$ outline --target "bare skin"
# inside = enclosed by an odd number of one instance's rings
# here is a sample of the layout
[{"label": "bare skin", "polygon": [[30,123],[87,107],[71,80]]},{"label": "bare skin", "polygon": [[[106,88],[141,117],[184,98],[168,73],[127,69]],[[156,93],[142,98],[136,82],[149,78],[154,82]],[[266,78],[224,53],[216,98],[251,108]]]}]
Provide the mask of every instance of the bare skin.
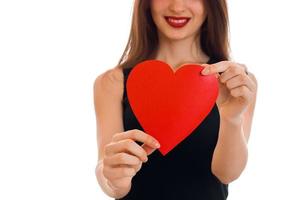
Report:
[{"label": "bare skin", "polygon": [[[159,147],[155,145],[155,138],[144,132],[139,130],[129,130],[124,135],[124,130],[122,116],[122,99],[124,87],[123,82],[124,79],[122,70],[117,67],[108,70],[96,78],[94,85],[94,101],[97,124],[98,162],[95,171],[97,178],[99,184],[107,195],[116,198],[124,197],[131,190],[131,181],[134,176],[142,167],[142,163],[146,161],[148,156]],[[208,69],[208,73],[202,75],[215,74],[218,78],[220,91],[216,102],[219,108],[221,120],[218,141],[213,155],[212,166],[212,172],[222,183],[227,184],[238,178],[246,165],[247,159],[247,143],[249,138],[256,99],[257,82],[253,74],[246,75],[245,71],[245,65],[228,61],[224,61],[210,65],[203,65]],[[197,29],[201,25],[206,14],[203,8],[203,0],[191,0],[186,3],[182,0],[152,0],[151,8],[153,17],[159,31],[159,46],[156,59],[161,60],[167,63],[175,70],[187,63],[191,63],[204,64],[210,59],[201,49],[197,48]],[[192,17],[192,21],[186,28],[181,31],[171,29],[163,19],[163,15],[168,15]],[[145,143],[140,147],[135,141],[139,141]],[[217,74],[222,71],[222,76]]]},{"label": "bare skin", "polygon": [[[98,163],[95,170],[96,176],[99,184],[107,195],[116,198],[120,198],[126,195],[130,191],[132,178],[141,168],[143,162],[147,162],[149,155],[155,150],[160,147],[159,143],[156,139],[142,131],[136,129],[123,132],[124,130],[122,117],[122,109],[121,104],[123,92],[123,74],[120,68],[115,68],[107,71],[97,77],[94,84],[94,101],[97,123],[97,141],[99,150],[98,155]],[[144,143],[141,147],[135,142],[138,141]]]},{"label": "bare skin", "polygon": [[[141,130],[130,130],[132,134],[124,134],[122,115],[121,99],[123,94],[123,74],[120,68],[113,68],[100,75],[95,82],[94,88],[95,106],[97,118],[97,140],[99,149],[98,158],[98,163],[95,170],[98,182],[106,194],[114,198],[120,198],[124,196],[130,191],[132,177],[142,168],[142,163],[146,161],[148,156],[157,148],[152,142],[157,140]],[[220,126],[220,130],[218,142],[215,151],[212,164],[216,163],[221,166],[220,169],[224,169],[224,164],[221,157],[218,161],[217,156],[223,155],[222,148],[226,150],[226,146],[222,145],[227,143],[234,146],[237,142],[243,141],[245,146],[248,141],[250,132],[255,102],[253,100],[251,104],[247,109],[243,116],[244,118],[242,126],[244,130],[244,138],[240,132],[239,125],[231,122],[224,118]],[[242,151],[238,151],[242,148],[236,145],[237,151],[229,151],[234,157],[231,159],[239,158],[235,160],[243,160],[242,164],[238,164],[236,168],[233,168],[232,160],[226,161],[231,163],[228,167],[227,171],[219,173],[223,175],[217,175],[216,169],[212,169],[216,176],[224,183],[228,184],[237,178],[244,168],[246,161]],[[218,108],[228,97],[227,89],[224,85],[220,83],[220,92],[217,101]],[[236,137],[229,138],[222,135],[222,131],[226,130]],[[131,141],[139,141],[144,143],[143,148],[138,148],[138,145]],[[233,176],[227,175],[230,167],[233,172]],[[127,136],[122,138],[120,135]],[[228,156],[222,159],[228,159]],[[141,137],[138,135],[144,135]],[[254,77],[252,74],[249,75]]]}]

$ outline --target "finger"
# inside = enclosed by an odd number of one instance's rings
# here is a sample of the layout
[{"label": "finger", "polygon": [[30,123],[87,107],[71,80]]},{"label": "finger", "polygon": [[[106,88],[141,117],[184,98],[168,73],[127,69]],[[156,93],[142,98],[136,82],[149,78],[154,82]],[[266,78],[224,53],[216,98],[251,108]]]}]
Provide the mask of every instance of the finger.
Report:
[{"label": "finger", "polygon": [[253,92],[255,90],[255,86],[253,82],[251,80],[247,75],[245,75],[239,74],[241,75],[238,75],[230,79],[226,82],[226,86],[228,89],[232,89],[243,85],[247,87]]},{"label": "finger", "polygon": [[153,148],[145,144],[144,143],[141,147],[146,151],[147,155],[149,155],[153,153],[156,149],[157,148]]},{"label": "finger", "polygon": [[140,164],[134,165],[123,165],[123,164],[118,167],[130,167],[134,169],[135,169],[136,173],[137,172],[141,169],[142,165],[142,162],[138,163]]},{"label": "finger", "polygon": [[134,141],[131,139],[126,139],[107,145],[105,152],[108,155],[113,155],[118,153],[125,152],[138,157],[139,159],[143,161],[147,161],[148,160],[146,151],[139,145]]},{"label": "finger", "polygon": [[248,75],[249,71],[248,73],[248,69],[246,65],[245,64],[237,63],[242,69],[243,67],[244,73]]},{"label": "finger", "polygon": [[257,81],[254,75],[250,72],[248,72],[248,77],[250,78],[251,82],[254,86],[254,93],[257,89]]},{"label": "finger", "polygon": [[137,129],[132,129],[134,130],[125,131],[127,132],[118,133],[114,135],[112,141],[118,141],[126,139],[132,139],[132,140],[141,142],[146,144],[154,148],[158,148],[160,147],[159,143],[155,138],[148,134],[142,131]]},{"label": "finger", "polygon": [[135,170],[137,172],[141,169],[142,165],[142,163],[141,163],[137,165],[134,165],[132,166]]},{"label": "finger", "polygon": [[229,61],[222,61],[220,62],[208,65],[206,64],[202,66],[206,67],[202,70],[202,74],[204,75],[215,74],[213,73],[223,72],[229,68],[230,66],[234,66],[235,64],[233,62]]},{"label": "finger", "polygon": [[112,189],[116,190],[120,188],[127,188],[131,181],[132,177],[126,177],[122,178],[113,180],[107,180],[107,185],[108,183],[109,187],[114,188]]},{"label": "finger", "polygon": [[107,157],[104,161],[105,164],[114,167],[122,165],[136,165],[140,163],[141,162],[140,159],[135,156],[122,152],[123,153],[118,153],[112,156]]},{"label": "finger", "polygon": [[235,76],[242,74],[246,75],[244,69],[241,67],[229,67],[225,72],[220,75],[219,80],[223,83],[224,83],[228,80],[234,77]]},{"label": "finger", "polygon": [[134,169],[130,167],[122,167],[114,168],[110,167],[106,167],[104,168],[103,169],[103,174],[107,179],[112,180],[113,180],[126,177],[133,177],[136,173],[135,169]]},{"label": "finger", "polygon": [[252,94],[251,96],[251,92],[248,87],[244,86],[239,86],[241,87],[234,88],[230,90],[230,94],[234,97],[239,98],[237,97],[241,97],[245,100],[249,102],[250,102]]}]

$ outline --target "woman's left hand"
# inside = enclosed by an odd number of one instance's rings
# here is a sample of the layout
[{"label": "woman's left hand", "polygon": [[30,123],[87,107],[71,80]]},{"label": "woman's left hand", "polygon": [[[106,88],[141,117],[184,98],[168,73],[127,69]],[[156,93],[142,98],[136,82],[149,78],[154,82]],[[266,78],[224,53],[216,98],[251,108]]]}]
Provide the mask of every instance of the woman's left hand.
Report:
[{"label": "woman's left hand", "polygon": [[202,64],[205,68],[202,72],[203,75],[216,74],[218,78],[220,87],[219,91],[222,96],[222,103],[218,107],[222,116],[227,118],[227,119],[240,121],[242,119],[242,115],[245,111],[249,104],[251,104],[255,99],[256,94],[257,90],[257,83],[255,78],[253,74],[247,72],[247,68],[245,65],[229,61],[222,61],[217,63],[211,64]]}]

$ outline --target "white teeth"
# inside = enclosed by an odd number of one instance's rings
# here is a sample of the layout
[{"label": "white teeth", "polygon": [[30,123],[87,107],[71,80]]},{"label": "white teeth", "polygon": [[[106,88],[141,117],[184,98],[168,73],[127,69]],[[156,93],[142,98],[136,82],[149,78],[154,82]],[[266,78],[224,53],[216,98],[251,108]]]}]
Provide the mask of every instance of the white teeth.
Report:
[{"label": "white teeth", "polygon": [[169,21],[173,23],[176,23],[181,24],[186,22],[188,20],[186,19],[182,19],[178,20],[170,18],[168,18],[168,22]]}]

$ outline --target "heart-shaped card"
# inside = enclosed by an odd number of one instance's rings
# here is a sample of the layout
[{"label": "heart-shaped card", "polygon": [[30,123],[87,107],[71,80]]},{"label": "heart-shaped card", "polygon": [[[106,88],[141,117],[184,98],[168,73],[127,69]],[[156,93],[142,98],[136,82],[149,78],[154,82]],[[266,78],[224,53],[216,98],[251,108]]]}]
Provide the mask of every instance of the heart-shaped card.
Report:
[{"label": "heart-shaped card", "polygon": [[192,133],[195,128],[202,122],[212,109],[216,101],[218,94],[218,81],[215,75],[202,75],[203,66],[195,64],[185,64],[175,71],[166,63],[158,60],[146,60],[136,65],[131,71],[128,77],[126,85],[128,100],[137,119],[147,134],[151,135],[159,141],[162,146],[158,149],[164,156],[188,136]]}]

